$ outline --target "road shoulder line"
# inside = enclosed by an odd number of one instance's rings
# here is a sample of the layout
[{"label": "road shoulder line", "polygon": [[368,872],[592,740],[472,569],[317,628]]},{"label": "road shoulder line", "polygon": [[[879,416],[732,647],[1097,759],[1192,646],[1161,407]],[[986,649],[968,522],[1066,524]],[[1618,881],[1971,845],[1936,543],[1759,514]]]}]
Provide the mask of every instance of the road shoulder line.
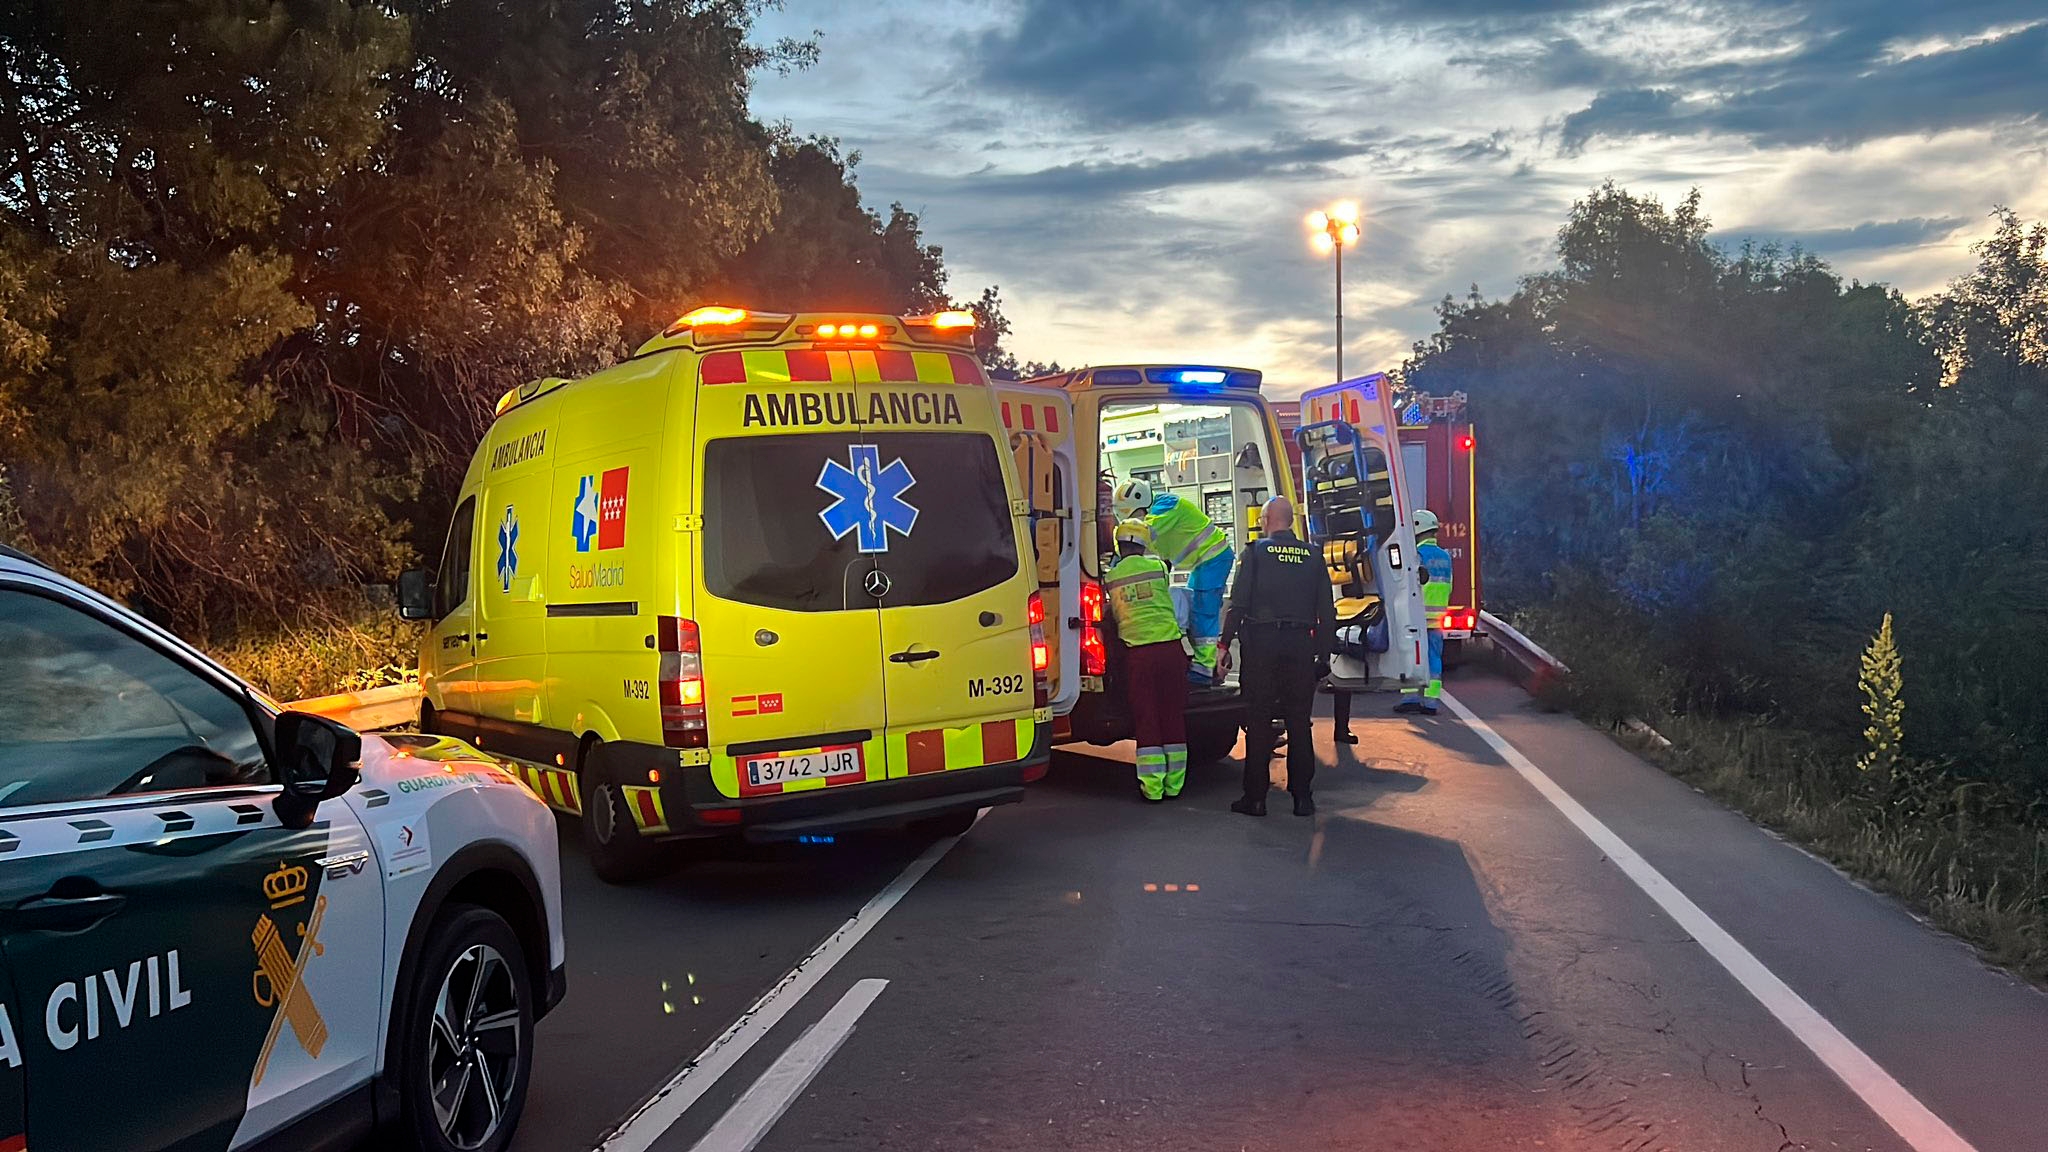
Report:
[{"label": "road shoulder line", "polygon": [[898,876],[792,968],[701,1053],[675,1073],[662,1087],[600,1139],[593,1152],[645,1152],[832,970],[962,837],[939,839],[903,869]]},{"label": "road shoulder line", "polygon": [[1807,1048],[1915,1152],[1973,1152],[1974,1148],[1769,969],[1606,825],[1560,787],[1533,762],[1447,691],[1441,698],[1461,720],[1603,853]]},{"label": "road shoulder line", "polygon": [[870,978],[857,981],[825,1015],[792,1044],[693,1147],[692,1152],[750,1152],[776,1123],[851,1035],[859,1019],[888,985],[885,979]]}]

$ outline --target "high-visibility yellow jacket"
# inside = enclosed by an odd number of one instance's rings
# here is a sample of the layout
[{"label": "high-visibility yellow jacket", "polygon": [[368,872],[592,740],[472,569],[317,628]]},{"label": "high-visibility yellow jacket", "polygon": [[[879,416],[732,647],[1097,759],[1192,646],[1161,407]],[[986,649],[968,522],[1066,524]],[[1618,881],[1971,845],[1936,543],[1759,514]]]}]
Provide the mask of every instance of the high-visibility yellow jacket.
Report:
[{"label": "high-visibility yellow jacket", "polygon": [[1155,550],[1172,568],[1185,572],[1221,554],[1229,548],[1229,538],[1193,502],[1169,493],[1157,495],[1145,518],[1153,533]]},{"label": "high-visibility yellow jacket", "polygon": [[1165,562],[1155,556],[1141,554],[1123,557],[1109,570],[1105,591],[1110,601],[1119,636],[1126,645],[1135,646],[1177,640],[1183,636],[1174,611],[1170,588],[1169,570]]}]

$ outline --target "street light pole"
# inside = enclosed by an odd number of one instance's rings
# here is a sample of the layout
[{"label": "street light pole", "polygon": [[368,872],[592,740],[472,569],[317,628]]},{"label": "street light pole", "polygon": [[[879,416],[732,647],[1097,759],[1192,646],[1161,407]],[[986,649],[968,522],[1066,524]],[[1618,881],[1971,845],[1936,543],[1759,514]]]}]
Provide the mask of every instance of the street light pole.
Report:
[{"label": "street light pole", "polygon": [[1340,382],[1344,379],[1343,358],[1342,261],[1342,253],[1345,245],[1355,245],[1360,235],[1358,206],[1352,202],[1346,201],[1333,205],[1329,210],[1312,212],[1307,218],[1312,244],[1319,251],[1333,253],[1335,258],[1336,320],[1336,378]]},{"label": "street light pole", "polygon": [[1342,259],[1343,243],[1341,237],[1337,237],[1334,244],[1335,290],[1336,378],[1339,383],[1344,379],[1343,348],[1342,270]]}]

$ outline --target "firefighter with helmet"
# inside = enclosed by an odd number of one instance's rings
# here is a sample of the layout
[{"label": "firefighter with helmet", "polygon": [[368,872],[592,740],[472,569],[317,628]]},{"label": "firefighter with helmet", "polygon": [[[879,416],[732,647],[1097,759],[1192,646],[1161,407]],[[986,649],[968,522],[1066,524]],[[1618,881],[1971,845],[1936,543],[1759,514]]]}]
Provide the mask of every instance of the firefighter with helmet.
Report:
[{"label": "firefighter with helmet", "polygon": [[1423,579],[1422,592],[1427,621],[1429,676],[1426,686],[1419,690],[1404,686],[1397,712],[1437,715],[1441,698],[1444,640],[1442,625],[1452,595],[1454,578],[1452,558],[1437,542],[1439,519],[1431,510],[1421,509],[1414,514],[1413,523],[1418,566]]},{"label": "firefighter with helmet", "polygon": [[1183,633],[1173,608],[1168,564],[1146,551],[1155,544],[1152,529],[1143,519],[1126,519],[1113,530],[1119,559],[1108,571],[1104,587],[1122,643],[1126,646],[1124,679],[1137,747],[1136,771],[1141,793],[1150,802],[1180,795],[1185,782],[1187,762],[1185,715],[1187,688]]},{"label": "firefighter with helmet", "polygon": [[1194,502],[1169,492],[1155,493],[1149,483],[1141,478],[1124,481],[1115,491],[1115,511],[1122,518],[1142,517],[1152,532],[1152,550],[1171,567],[1186,573],[1190,612],[1186,628],[1194,650],[1187,677],[1200,685],[1213,682],[1218,674],[1217,653],[1221,630],[1223,599],[1235,558],[1228,536]]}]

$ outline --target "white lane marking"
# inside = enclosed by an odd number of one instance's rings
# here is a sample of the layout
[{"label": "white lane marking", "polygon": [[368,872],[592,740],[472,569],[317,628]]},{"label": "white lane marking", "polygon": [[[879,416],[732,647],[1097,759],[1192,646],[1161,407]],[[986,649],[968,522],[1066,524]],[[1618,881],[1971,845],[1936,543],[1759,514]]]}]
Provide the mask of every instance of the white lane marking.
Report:
[{"label": "white lane marking", "polygon": [[858,981],[816,1024],[804,1032],[693,1147],[693,1152],[750,1152],[768,1132],[850,1036],[858,1020],[887,986],[886,979],[871,978]]},{"label": "white lane marking", "polygon": [[[685,1066],[595,1145],[595,1152],[645,1152],[666,1131],[830,972],[938,861],[960,840],[958,836],[937,840],[890,883],[795,966],[690,1063]],[[977,816],[977,821],[989,811],[984,809]]]},{"label": "white lane marking", "polygon": [[1763,964],[1608,827],[1575,800],[1538,767],[1447,691],[1441,699],[1482,739],[1611,860],[1855,1094],[1915,1152],[1973,1152],[1974,1148]]}]

